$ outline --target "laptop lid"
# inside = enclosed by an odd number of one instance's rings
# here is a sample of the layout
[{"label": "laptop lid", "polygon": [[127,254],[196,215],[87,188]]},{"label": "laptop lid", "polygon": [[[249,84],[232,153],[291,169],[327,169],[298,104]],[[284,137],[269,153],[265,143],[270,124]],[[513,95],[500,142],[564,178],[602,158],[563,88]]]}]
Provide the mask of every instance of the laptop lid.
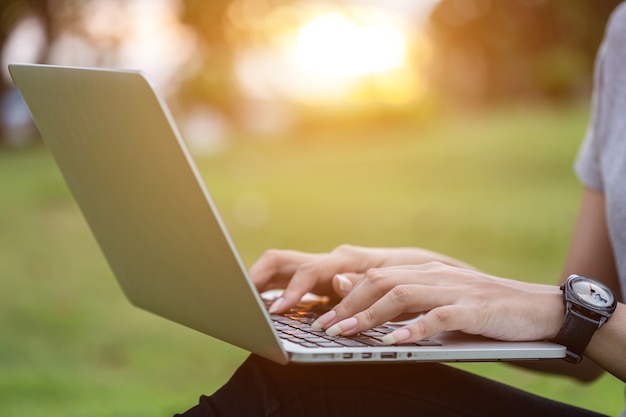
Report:
[{"label": "laptop lid", "polygon": [[98,243],[127,298],[137,306],[278,362],[285,363],[287,359],[259,296],[246,276],[247,272],[178,133],[162,99],[147,79],[138,72],[23,65],[10,65],[10,72],[25,100],[40,132],[51,152]]},{"label": "laptop lid", "polygon": [[157,90],[143,74],[135,71],[22,64],[12,64],[9,70],[24,98],[39,129],[109,264],[126,296],[134,305],[277,362],[388,361],[396,360],[416,361],[514,360],[564,357],[565,347],[546,342],[500,342],[454,332],[438,335],[422,346],[390,346],[371,348],[312,349],[279,340],[267,312],[179,134],[163,100]]}]

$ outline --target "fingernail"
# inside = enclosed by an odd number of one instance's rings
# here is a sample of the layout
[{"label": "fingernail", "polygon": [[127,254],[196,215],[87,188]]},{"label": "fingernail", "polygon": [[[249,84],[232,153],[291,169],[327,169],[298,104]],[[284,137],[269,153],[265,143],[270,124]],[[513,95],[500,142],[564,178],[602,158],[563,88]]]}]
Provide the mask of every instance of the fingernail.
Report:
[{"label": "fingernail", "polygon": [[401,328],[396,330],[391,333],[384,336],[381,340],[386,344],[396,344],[401,343],[411,337],[411,334],[409,330],[405,328]]},{"label": "fingernail", "polygon": [[271,314],[275,313],[280,310],[279,309],[284,300],[282,297],[279,298],[273,302],[269,309],[269,313]]},{"label": "fingernail", "polygon": [[346,277],[347,276],[340,274],[335,275],[335,276],[338,282],[339,288],[342,291],[347,292],[351,290],[353,286],[352,281]]},{"label": "fingernail", "polygon": [[336,317],[336,311],[334,310],[330,310],[316,319],[311,325],[311,329],[315,331],[317,331],[321,330]]},{"label": "fingernail", "polygon": [[355,317],[351,317],[340,322],[334,325],[327,330],[326,334],[330,336],[336,336],[340,334],[348,331],[352,329],[358,325],[358,321]]}]

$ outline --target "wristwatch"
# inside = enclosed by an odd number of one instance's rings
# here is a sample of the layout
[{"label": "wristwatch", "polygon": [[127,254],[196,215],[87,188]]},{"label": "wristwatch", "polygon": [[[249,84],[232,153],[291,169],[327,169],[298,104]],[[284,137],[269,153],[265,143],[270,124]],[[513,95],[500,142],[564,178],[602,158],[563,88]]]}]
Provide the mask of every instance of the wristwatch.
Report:
[{"label": "wristwatch", "polygon": [[582,360],[583,354],[594,333],[610,318],[616,307],[617,301],[612,291],[605,285],[592,279],[579,275],[571,275],[561,286],[565,308],[565,321],[556,337],[553,341],[566,347],[566,362],[578,363]]}]

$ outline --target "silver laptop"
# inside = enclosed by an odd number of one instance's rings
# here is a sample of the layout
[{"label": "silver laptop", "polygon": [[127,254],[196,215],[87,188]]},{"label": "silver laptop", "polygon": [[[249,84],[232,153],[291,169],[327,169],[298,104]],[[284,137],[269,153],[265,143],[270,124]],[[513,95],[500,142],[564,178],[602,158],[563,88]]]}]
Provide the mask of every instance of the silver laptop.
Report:
[{"label": "silver laptop", "polygon": [[[332,340],[320,347],[312,343],[299,344],[305,325],[290,322],[294,317],[269,315],[264,301],[257,292],[205,186],[162,98],[146,76],[136,71],[15,64],[10,66],[10,72],[84,216],[127,298],[139,307],[279,363],[296,362],[319,363],[341,361],[350,362],[373,361],[487,361],[562,358],[566,353],[562,346],[546,342],[500,342],[453,332],[444,333],[418,344],[385,347],[380,343],[363,343],[371,334],[360,335],[362,344],[349,340]],[[278,336],[288,333],[287,341]]]}]

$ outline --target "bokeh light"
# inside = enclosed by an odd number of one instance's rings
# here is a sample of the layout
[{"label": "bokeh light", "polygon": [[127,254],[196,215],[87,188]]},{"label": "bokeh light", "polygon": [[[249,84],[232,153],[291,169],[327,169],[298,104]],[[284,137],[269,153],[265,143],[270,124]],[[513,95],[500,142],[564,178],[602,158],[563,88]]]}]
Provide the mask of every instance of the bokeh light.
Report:
[{"label": "bokeh light", "polygon": [[360,24],[339,13],[329,13],[314,19],[306,24],[299,30],[294,47],[294,58],[300,64],[322,74],[342,76],[357,76],[365,74],[387,71],[401,67],[406,59],[406,38],[400,31],[395,28],[378,27],[371,25]]},{"label": "bokeh light", "polygon": [[[244,92],[250,97],[261,100],[281,100],[292,103],[320,106],[360,106],[405,105],[417,101],[425,92],[424,69],[431,58],[429,43],[414,19],[376,7],[360,5],[341,6],[331,3],[317,3],[312,6],[298,3],[268,11],[260,21],[256,20],[248,26],[249,40],[244,46],[239,45],[235,66],[237,77]],[[249,19],[244,19],[247,0],[238,0],[237,13],[232,13],[233,25],[241,29]]]}]

